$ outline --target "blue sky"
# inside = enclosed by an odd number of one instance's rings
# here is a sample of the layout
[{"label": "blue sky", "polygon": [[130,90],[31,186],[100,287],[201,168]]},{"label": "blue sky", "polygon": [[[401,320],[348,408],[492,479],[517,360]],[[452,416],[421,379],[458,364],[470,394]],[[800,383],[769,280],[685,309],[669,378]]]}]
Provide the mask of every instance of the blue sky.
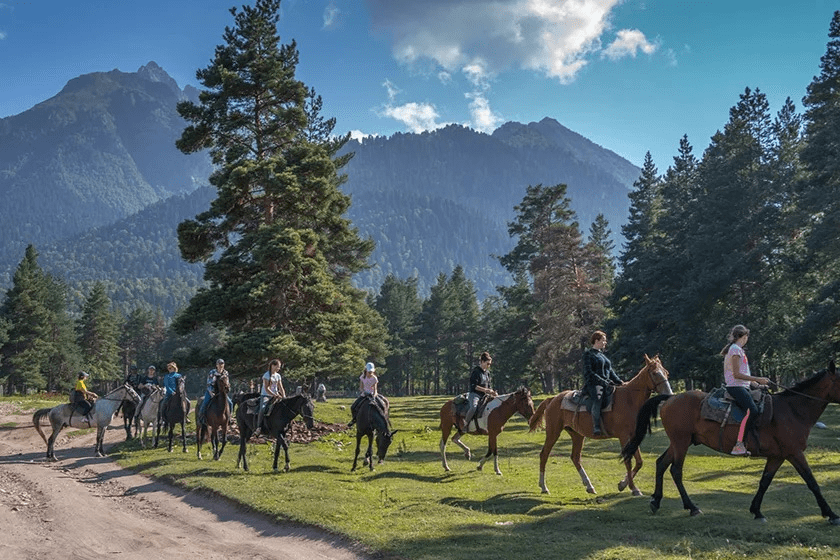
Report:
[{"label": "blue sky", "polygon": [[[388,135],[398,132],[420,132],[456,122],[489,133],[506,121],[530,122],[549,117],[640,166],[648,150],[662,173],[669,166],[685,133],[700,158],[712,135],[728,121],[728,112],[746,87],[766,92],[774,114],[789,96],[801,112],[801,101],[825,51],[829,23],[837,4],[826,0],[800,0],[795,3],[772,0],[495,0],[284,0],[279,30],[284,43],[294,39],[300,50],[298,77],[324,97],[324,115],[338,118],[337,132]],[[229,0],[191,0],[124,2],[118,0],[30,1],[0,0],[0,118],[17,114],[58,93],[67,81],[81,74],[116,69],[131,73],[150,61],[156,62],[182,86],[196,83],[195,71],[208,65],[227,25],[234,22],[228,8],[248,3]]]}]

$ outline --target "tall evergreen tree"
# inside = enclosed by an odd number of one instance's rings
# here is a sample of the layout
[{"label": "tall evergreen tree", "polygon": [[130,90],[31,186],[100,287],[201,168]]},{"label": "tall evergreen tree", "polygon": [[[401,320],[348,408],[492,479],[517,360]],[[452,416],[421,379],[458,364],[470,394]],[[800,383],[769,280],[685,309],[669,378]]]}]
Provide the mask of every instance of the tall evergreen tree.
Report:
[{"label": "tall evergreen tree", "polygon": [[816,284],[807,316],[797,334],[797,340],[801,346],[812,346],[821,355],[838,353],[840,346],[840,283],[835,271],[840,263],[840,236],[836,235],[840,227],[840,11],[835,11],[829,26],[828,41],[825,54],[821,57],[820,72],[809,85],[803,101],[806,108],[804,116],[804,146],[801,151],[801,160],[805,164],[808,175],[802,195],[801,223],[811,225],[803,230],[807,237],[807,248],[811,261],[809,265]]},{"label": "tall evergreen tree", "polygon": [[81,366],[81,358],[79,348],[76,342],[76,335],[73,321],[68,313],[68,297],[66,284],[50,275],[45,275],[46,296],[45,303],[49,314],[48,329],[48,338],[51,349],[45,368],[46,388],[49,390],[68,389],[75,383],[77,374]]},{"label": "tall evergreen tree", "polygon": [[418,296],[416,277],[400,281],[392,274],[388,274],[374,302],[374,307],[384,319],[389,336],[386,363],[390,379],[383,380],[383,385],[390,385],[393,394],[411,394],[414,351],[413,343],[422,302]]},{"label": "tall evergreen tree", "polygon": [[120,349],[118,345],[119,331],[119,323],[118,319],[111,309],[111,303],[103,283],[97,282],[86,299],[82,310],[82,314],[77,323],[77,339],[81,354],[84,369],[89,373],[93,379],[104,380],[123,379],[120,367]]},{"label": "tall evergreen tree", "polygon": [[327,372],[348,376],[356,375],[386,335],[382,324],[366,305],[364,293],[350,285],[351,275],[365,268],[374,243],[363,239],[344,216],[351,200],[338,189],[346,177],[337,173],[348,157],[334,157],[349,137],[333,138],[334,119],[320,119],[320,99],[294,76],[299,57],[295,42],[281,46],[277,28],[280,0],[257,0],[254,6],[231,10],[236,24],[228,28],[211,64],[196,75],[206,89],[200,93],[200,103],[182,102],[177,110],[190,123],[177,145],[185,153],[208,149],[217,170],[209,177],[218,194],[209,210],[179,225],[178,232],[182,256],[189,262],[204,261],[207,286],[199,291],[175,325],[182,334],[205,322],[227,329],[225,353],[231,370],[256,370],[271,357],[280,356],[297,379]]},{"label": "tall evergreen tree", "polygon": [[0,349],[3,357],[0,371],[8,392],[18,389],[46,387],[46,380],[43,373],[53,349],[50,339],[50,312],[47,306],[47,289],[45,276],[37,261],[38,254],[33,245],[29,245],[21,262],[15,272],[12,287],[6,294],[0,313],[8,326],[7,340]]}]

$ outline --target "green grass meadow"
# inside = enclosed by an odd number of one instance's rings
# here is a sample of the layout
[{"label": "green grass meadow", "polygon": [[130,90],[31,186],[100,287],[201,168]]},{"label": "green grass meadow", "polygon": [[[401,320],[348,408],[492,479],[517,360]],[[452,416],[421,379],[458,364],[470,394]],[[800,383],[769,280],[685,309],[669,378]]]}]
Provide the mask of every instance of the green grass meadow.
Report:
[{"label": "green grass meadow", "polygon": [[[235,469],[238,445],[228,444],[220,461],[212,461],[208,444],[203,446],[204,461],[197,461],[193,438],[186,453],[141,449],[136,441],[119,444],[108,451],[123,466],[192,489],[224,496],[276,519],[311,524],[351,538],[383,556],[418,560],[494,558],[632,559],[667,558],[835,558],[840,552],[840,527],[832,527],[820,515],[814,498],[791,465],[784,463],[764,499],[762,510],[769,522],[755,522],[748,510],[765,461],[725,456],[701,447],[692,447],[685,465],[684,478],[687,491],[705,514],[692,519],[684,509],[668,472],[662,508],[652,516],[647,499],[653,488],[655,458],[666,448],[666,438],[659,425],[641,446],[645,463],[636,480],[645,497],[635,497],[616,488],[624,473],[617,440],[586,441],[582,463],[599,494],[587,494],[568,457],[571,447],[568,435],[560,437],[547,467],[548,495],[541,494],[538,485],[539,453],[544,440],[544,432],[529,433],[525,419],[514,415],[499,438],[500,476],[494,474],[491,459],[479,473],[476,460],[487,451],[487,438],[466,435],[463,440],[473,450],[473,461],[466,461],[461,451],[451,442],[447,449],[451,473],[444,472],[439,457],[438,412],[446,397],[391,398],[392,424],[398,430],[386,461],[372,472],[365,467],[351,473],[356,429],[328,436],[312,444],[292,444],[290,473],[271,471],[271,444],[249,444],[250,473]],[[821,419],[829,428],[812,430],[807,456],[826,499],[836,512],[840,509],[840,410],[832,404]],[[315,415],[320,422],[348,422],[350,398],[316,404]]]}]

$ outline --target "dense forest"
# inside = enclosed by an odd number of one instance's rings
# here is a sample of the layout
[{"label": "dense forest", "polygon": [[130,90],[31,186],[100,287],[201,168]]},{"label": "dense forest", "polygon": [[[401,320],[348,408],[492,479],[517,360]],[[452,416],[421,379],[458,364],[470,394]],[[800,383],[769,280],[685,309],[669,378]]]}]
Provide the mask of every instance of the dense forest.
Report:
[{"label": "dense forest", "polygon": [[[371,179],[365,188],[347,185],[353,203],[335,194],[316,198],[337,204],[317,206],[303,198],[267,200],[265,191],[280,193],[302,177],[288,156],[282,160],[289,170],[280,181],[265,183],[259,167],[277,165],[276,159],[254,160],[219,169],[211,178],[217,197],[242,186],[227,179],[241,165],[261,189],[244,191],[260,213],[242,210],[243,234],[219,232],[221,221],[215,204],[178,226],[178,247],[188,262],[205,262],[205,282],[172,324],[155,310],[115,311],[106,283],[97,282],[73,295],[64,279],[40,268],[38,250],[31,245],[17,267],[0,311],[0,374],[7,389],[65,387],[74,368],[87,363],[101,379],[120,377],[146,356],[203,368],[215,350],[223,348],[240,378],[259,374],[269,354],[287,359],[286,377],[296,381],[322,379],[336,387],[351,387],[364,361],[375,361],[384,393],[453,393],[464,389],[467,373],[483,349],[492,353],[494,386],[507,391],[522,383],[546,392],[579,385],[580,356],[593,329],[605,328],[611,341],[607,351],[625,379],[641,368],[644,353],[661,355],[676,388],[712,386],[721,383],[720,351],[733,324],[745,324],[753,331],[747,348],[753,372],[785,385],[824,366],[840,350],[840,234],[840,10],[830,21],[827,49],[798,109],[791,99],[773,111],[760,88],[746,87],[702,154],[684,137],[676,140],[673,164],[660,172],[648,154],[627,198],[628,216],[616,223],[601,211],[581,226],[575,200],[579,191],[563,181],[532,181],[507,196],[510,209],[497,255],[484,254],[487,270],[424,252],[424,238],[401,237],[394,221],[422,236],[425,229],[443,228],[453,247],[458,236],[472,234],[434,221],[463,208],[481,208],[479,180],[459,207],[443,200],[428,174],[425,188],[420,176],[407,192],[385,195]],[[364,149],[348,162],[342,140],[300,128],[293,137],[300,149],[323,162],[324,188],[338,188],[343,171],[363,175]],[[366,239],[355,235],[356,220],[341,220],[360,204],[381,209],[378,234],[395,237],[406,257],[386,268]],[[358,270],[360,254],[379,264],[375,287],[361,306],[358,291],[345,282]],[[277,316],[310,340],[313,348],[304,348],[288,334],[253,327]],[[301,110],[317,123],[318,97],[290,81]],[[432,255],[439,266],[427,292],[419,288],[419,274],[396,268],[421,263],[433,274]],[[495,293],[481,296],[468,271],[499,279]],[[103,357],[84,343],[98,337],[109,338],[115,350]],[[393,215],[404,199],[435,208]],[[275,2],[260,0],[251,16],[266,17]],[[308,204],[324,223],[300,212]],[[406,164],[395,157],[389,164],[395,173]],[[627,242],[616,249],[616,227]],[[92,338],[89,333],[101,324],[111,325]],[[301,293],[321,299],[310,307]],[[294,305],[265,305],[266,301],[293,301]],[[256,228],[252,214],[269,220]],[[422,134],[399,142],[428,141]],[[446,161],[439,153],[427,161]],[[193,107],[192,118],[205,118]],[[332,130],[332,120],[318,130]]]}]

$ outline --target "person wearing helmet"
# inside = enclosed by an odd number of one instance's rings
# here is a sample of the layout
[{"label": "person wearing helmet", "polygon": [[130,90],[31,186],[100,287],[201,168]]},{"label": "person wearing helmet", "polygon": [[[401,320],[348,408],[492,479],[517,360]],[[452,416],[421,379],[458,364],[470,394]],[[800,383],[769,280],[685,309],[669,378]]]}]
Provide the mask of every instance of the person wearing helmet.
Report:
[{"label": "person wearing helmet", "polygon": [[136,408],[135,419],[139,418],[145,404],[149,397],[160,385],[159,381],[156,375],[156,367],[153,365],[149,365],[145,377],[141,378],[138,384],[138,388],[141,394],[141,402]]},{"label": "person wearing helmet", "polygon": [[85,381],[89,378],[89,374],[86,372],[80,372],[74,388],[74,402],[84,416],[87,423],[90,424],[90,420],[89,413],[92,408],[93,404],[92,404],[98,396],[93,392],[87,389]]},{"label": "person wearing helmet", "polygon": [[368,362],[365,367],[363,374],[359,378],[359,385],[360,395],[351,406],[351,412],[352,418],[347,427],[352,427],[355,423],[358,410],[364,401],[371,401],[383,410],[387,410],[388,404],[388,400],[378,392],[378,378],[375,374],[375,366],[372,362]]}]

